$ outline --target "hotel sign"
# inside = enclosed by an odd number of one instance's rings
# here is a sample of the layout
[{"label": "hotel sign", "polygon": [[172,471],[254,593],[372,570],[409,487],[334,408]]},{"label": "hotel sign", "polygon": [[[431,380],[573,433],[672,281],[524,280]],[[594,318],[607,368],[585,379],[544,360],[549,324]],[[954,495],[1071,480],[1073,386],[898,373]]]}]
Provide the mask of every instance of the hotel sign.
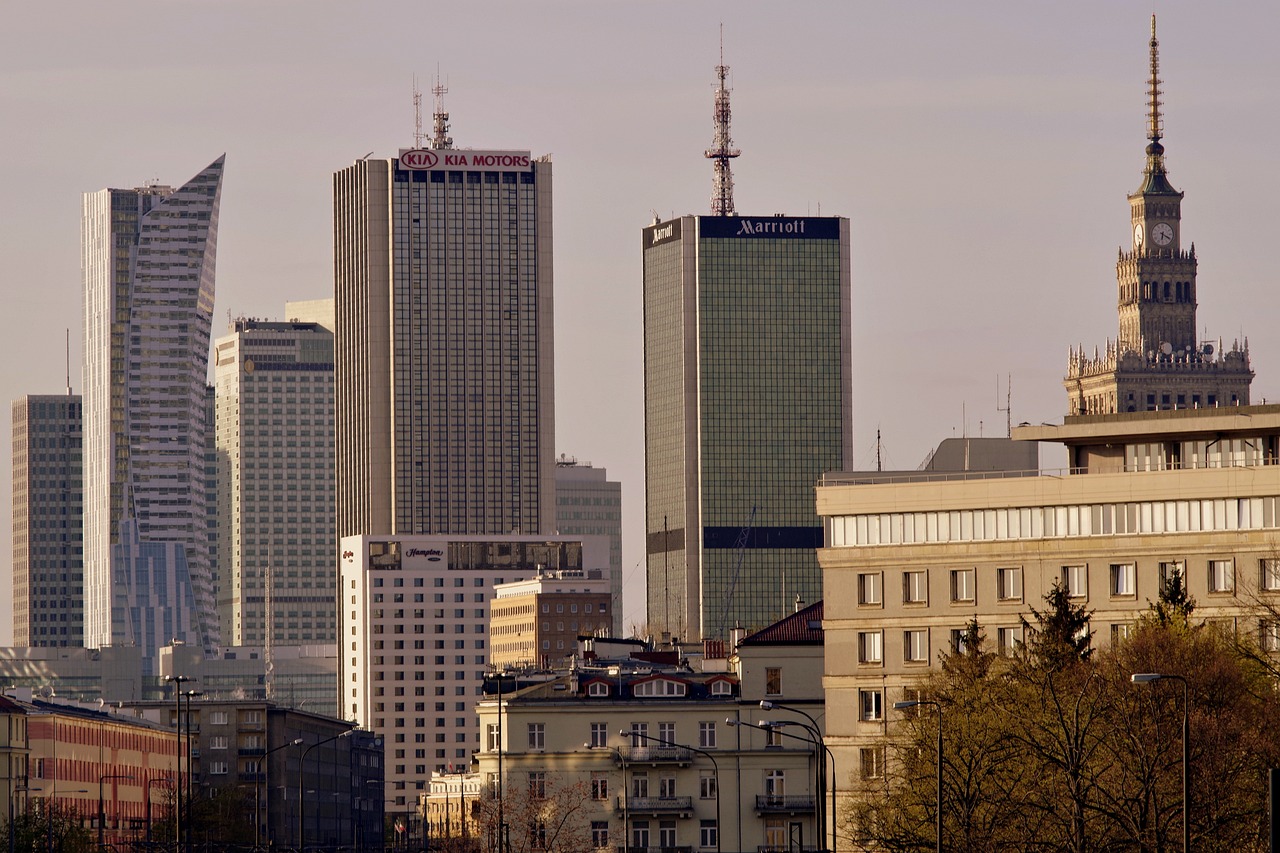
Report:
[{"label": "hotel sign", "polygon": [[673,219],[668,221],[649,226],[643,229],[642,236],[643,247],[645,248],[679,240],[681,236],[681,219]]},{"label": "hotel sign", "polygon": [[700,236],[716,238],[833,239],[838,239],[840,230],[839,219],[835,217],[799,217],[774,216],[770,217],[699,217]]},{"label": "hotel sign", "polygon": [[533,159],[528,151],[454,149],[399,149],[399,169],[414,171],[467,171],[486,170],[531,171]]}]

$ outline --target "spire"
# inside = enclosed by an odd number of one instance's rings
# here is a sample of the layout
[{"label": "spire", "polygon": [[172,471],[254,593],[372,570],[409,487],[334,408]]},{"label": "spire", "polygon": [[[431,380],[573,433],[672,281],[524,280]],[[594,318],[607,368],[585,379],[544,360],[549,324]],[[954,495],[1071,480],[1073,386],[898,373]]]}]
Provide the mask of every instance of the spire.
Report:
[{"label": "spire", "polygon": [[434,97],[433,128],[433,135],[430,146],[434,149],[441,149],[452,148],[453,142],[452,138],[448,136],[449,124],[449,113],[444,110],[444,102],[443,97],[448,91],[448,87],[441,84],[439,69],[437,69],[436,82],[432,89]]},{"label": "spire", "polygon": [[733,198],[733,185],[730,160],[739,156],[741,152],[733,146],[730,134],[731,109],[729,95],[731,90],[726,87],[728,68],[723,62],[723,27],[721,23],[720,62],[716,69],[718,79],[713,112],[715,130],[712,147],[705,151],[705,157],[714,161],[713,193],[711,199],[711,214],[715,216],[732,216],[736,213]]},{"label": "spire", "polygon": [[1162,193],[1176,194],[1177,192],[1168,181],[1164,160],[1164,148],[1161,142],[1163,131],[1161,111],[1161,95],[1159,73],[1159,44],[1156,33],[1156,17],[1153,13],[1151,20],[1151,36],[1149,44],[1150,72],[1148,83],[1148,134],[1149,143],[1146,149],[1147,159],[1144,171],[1145,178],[1139,194]]}]

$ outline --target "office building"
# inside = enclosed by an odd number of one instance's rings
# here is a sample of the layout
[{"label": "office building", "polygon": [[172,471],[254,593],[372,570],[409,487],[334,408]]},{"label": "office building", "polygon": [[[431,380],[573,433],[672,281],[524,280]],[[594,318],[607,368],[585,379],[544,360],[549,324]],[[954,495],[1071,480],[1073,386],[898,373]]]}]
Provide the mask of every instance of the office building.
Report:
[{"label": "office building", "polygon": [[609,582],[600,570],[535,570],[534,576],[526,580],[512,581],[495,586],[490,619],[491,663],[498,667],[550,667],[564,664],[566,659],[578,653],[578,637],[594,635],[609,636],[614,622],[614,605]]},{"label": "office building", "polygon": [[242,318],[233,321],[229,333],[215,342],[216,436],[218,467],[218,611],[223,641],[230,645],[262,646],[269,654],[273,647],[335,643],[337,635],[334,511],[334,383],[333,334],[314,322],[274,322]]},{"label": "office building", "polygon": [[622,622],[622,488],[620,481],[610,481],[606,470],[561,454],[557,459],[555,470],[556,504],[555,517],[555,531],[561,535],[584,536],[607,536],[609,541],[609,583],[612,596],[612,632],[619,636],[625,631]]},{"label": "office building", "polygon": [[1100,354],[1087,355],[1083,347],[1071,351],[1065,383],[1071,415],[1242,405],[1248,405],[1252,378],[1247,341],[1234,341],[1229,349],[1201,337],[1196,317],[1198,301],[1196,276],[1198,262],[1194,246],[1181,231],[1181,206],[1184,194],[1170,184],[1165,166],[1155,16],[1151,24],[1148,131],[1144,177],[1138,190],[1129,196],[1132,237],[1131,250],[1121,250],[1117,265],[1119,334]]},{"label": "office building", "polygon": [[437,107],[437,133],[431,148],[402,149],[395,159],[362,159],[334,175],[334,252],[336,320],[338,534],[541,534],[554,530],[554,432],[551,161],[526,152],[454,148],[444,133],[446,114]]},{"label": "office building", "polygon": [[82,421],[81,397],[70,395],[27,395],[12,404],[12,511],[13,645],[22,647],[83,646]]},{"label": "office building", "polygon": [[425,791],[430,774],[467,761],[480,743],[474,710],[486,672],[491,667],[490,614],[496,585],[534,577],[539,569],[602,572],[608,564],[607,543],[603,538],[492,536],[354,536],[341,539],[340,595],[342,715],[382,736],[387,744],[388,809],[414,808],[418,792]]},{"label": "office building", "polygon": [[218,158],[184,185],[101,190],[84,196],[82,226],[82,266],[84,285],[84,641],[88,646],[133,645],[142,648],[147,671],[153,671],[155,650],[175,638],[212,650],[218,641],[212,558],[213,495],[209,493],[211,442],[207,377],[223,157]]},{"label": "office building", "polygon": [[813,484],[823,472],[842,468],[852,444],[849,237],[848,219],[832,217],[683,217],[644,228],[646,506],[648,617],[650,625],[684,639],[723,637],[736,625],[758,629],[787,613],[796,594],[811,602],[823,597],[815,550],[822,545],[822,528],[813,511]]}]

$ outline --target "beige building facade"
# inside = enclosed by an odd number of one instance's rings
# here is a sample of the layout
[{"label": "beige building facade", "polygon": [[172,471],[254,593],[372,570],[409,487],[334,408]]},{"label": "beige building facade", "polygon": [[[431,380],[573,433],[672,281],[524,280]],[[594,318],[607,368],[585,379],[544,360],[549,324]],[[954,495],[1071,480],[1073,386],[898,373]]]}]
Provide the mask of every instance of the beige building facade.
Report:
[{"label": "beige building facade", "polygon": [[602,569],[586,570],[538,570],[536,577],[495,586],[491,609],[490,636],[492,662],[496,667],[533,666],[546,667],[576,653],[578,636],[599,632],[608,635],[614,625],[613,598],[610,582]]},{"label": "beige building facade", "polygon": [[889,722],[887,712],[957,641],[967,621],[977,618],[992,647],[1006,653],[1023,640],[1021,622],[1057,582],[1067,587],[1072,599],[1092,612],[1093,644],[1105,645],[1124,638],[1172,573],[1181,573],[1197,603],[1196,616],[1243,631],[1261,631],[1264,646],[1280,648],[1276,625],[1260,619],[1257,604],[1280,597],[1280,406],[1242,407],[1069,417],[1063,425],[1016,428],[1014,439],[1065,444],[1069,466],[1061,471],[949,474],[947,478],[873,482],[854,474],[827,475],[818,490],[818,508],[826,526],[827,546],[820,551],[826,596],[828,741],[840,766],[868,779],[883,773],[883,757],[874,746]]}]

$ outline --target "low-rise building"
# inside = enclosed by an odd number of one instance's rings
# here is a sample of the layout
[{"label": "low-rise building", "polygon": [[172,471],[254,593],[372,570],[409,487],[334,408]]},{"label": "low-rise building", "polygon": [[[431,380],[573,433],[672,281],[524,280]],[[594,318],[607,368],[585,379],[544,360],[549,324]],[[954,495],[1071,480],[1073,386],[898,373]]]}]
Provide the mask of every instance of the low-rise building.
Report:
[{"label": "low-rise building", "polygon": [[548,667],[563,663],[564,658],[577,654],[577,637],[598,632],[609,633],[613,623],[613,597],[609,582],[601,570],[556,570],[538,569],[533,578],[496,585],[491,610],[490,638],[492,665],[499,667]]}]

